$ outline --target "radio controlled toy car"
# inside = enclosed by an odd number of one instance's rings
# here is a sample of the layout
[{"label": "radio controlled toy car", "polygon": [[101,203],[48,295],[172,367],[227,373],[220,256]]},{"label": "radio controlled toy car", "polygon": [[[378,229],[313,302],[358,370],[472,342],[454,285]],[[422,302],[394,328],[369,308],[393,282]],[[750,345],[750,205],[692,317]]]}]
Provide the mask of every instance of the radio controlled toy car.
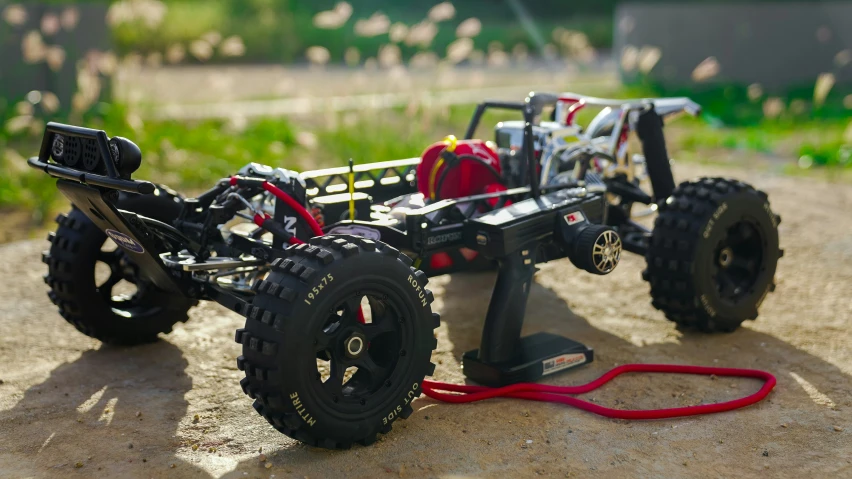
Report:
[{"label": "radio controlled toy car", "polygon": [[[299,173],[252,163],[195,198],[185,198],[166,187],[130,178],[141,164],[142,153],[132,141],[87,128],[49,123],[39,153],[28,164],[58,179],[57,186],[74,207],[57,218],[58,227],[43,258],[49,269],[45,280],[61,315],[82,333],[109,343],[144,344],[171,330],[199,300],[213,300],[246,317],[245,327],[235,333],[243,353],[236,361],[245,374],[240,386],[254,401],[254,408],[280,432],[316,447],[341,448],[374,442],[399,417],[407,418],[424,377],[435,371],[431,359],[439,317],[431,308],[433,296],[426,288],[429,276],[493,267],[498,273],[479,349],[463,355],[463,370],[470,379],[490,386],[531,380],[593,360],[591,350],[580,343],[548,333],[519,337],[536,264],[567,257],[579,270],[605,275],[616,269],[623,250],[645,256],[653,305],[679,325],[710,332],[735,330],[745,319],[754,319],[766,294],[771,291],[779,250],[777,227],[780,218],[772,212],[765,194],[740,181],[706,177],[675,186],[663,134],[663,120],[681,113],[697,115],[700,107],[688,99],[603,100],[573,94],[530,94],[523,102],[486,102],[478,106],[463,140],[450,137],[427,148],[421,157]],[[498,123],[495,142],[471,139],[487,108],[519,112],[520,120]],[[576,113],[585,106],[603,109],[584,129],[575,124]],[[628,138],[636,132],[644,155],[628,155]],[[644,228],[633,217],[657,211],[653,229]]]}]

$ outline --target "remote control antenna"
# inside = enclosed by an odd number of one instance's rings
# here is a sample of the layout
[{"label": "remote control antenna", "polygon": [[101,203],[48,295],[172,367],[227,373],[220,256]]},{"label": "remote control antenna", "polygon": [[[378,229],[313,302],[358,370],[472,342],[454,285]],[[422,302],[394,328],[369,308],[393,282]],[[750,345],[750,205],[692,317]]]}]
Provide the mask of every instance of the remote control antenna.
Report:
[{"label": "remote control antenna", "polygon": [[354,222],[355,220],[354,184],[354,165],[353,160],[351,157],[349,160],[349,176],[348,180],[349,186],[349,217],[350,221]]}]

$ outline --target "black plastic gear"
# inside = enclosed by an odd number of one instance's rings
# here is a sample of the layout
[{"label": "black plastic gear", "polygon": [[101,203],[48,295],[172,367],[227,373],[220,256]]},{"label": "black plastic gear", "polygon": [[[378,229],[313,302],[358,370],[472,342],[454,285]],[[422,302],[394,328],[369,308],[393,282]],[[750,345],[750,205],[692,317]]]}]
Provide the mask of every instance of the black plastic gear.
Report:
[{"label": "black plastic gear", "polygon": [[642,277],[651,284],[652,304],[678,325],[707,332],[732,332],[746,319],[756,319],[760,305],[768,293],[775,290],[774,277],[778,260],[784,253],[779,249],[778,228],[781,218],[772,212],[766,194],[741,181],[721,178],[704,178],[682,183],[660,207],[646,256],[647,266]]},{"label": "black plastic gear", "polygon": [[[343,450],[357,442],[366,446],[375,441],[378,433],[388,433],[397,417],[407,418],[412,412],[411,402],[421,394],[420,384],[436,367],[429,359],[437,344],[433,331],[440,323],[439,315],[431,312],[432,294],[424,288],[428,280],[424,273],[413,268],[408,257],[384,243],[350,235],[331,235],[312,239],[311,243],[288,247],[283,258],[276,259],[268,276],[252,285],[257,294],[247,311],[245,327],[236,332],[236,342],[243,344],[243,355],[238,358],[237,365],[247,376],[240,382],[245,393],[254,399],[254,408],[280,432],[312,446]],[[367,297],[373,320],[365,325],[357,320],[361,299]],[[351,376],[345,377],[344,370],[358,368]],[[330,370],[324,379],[323,368]]]}]

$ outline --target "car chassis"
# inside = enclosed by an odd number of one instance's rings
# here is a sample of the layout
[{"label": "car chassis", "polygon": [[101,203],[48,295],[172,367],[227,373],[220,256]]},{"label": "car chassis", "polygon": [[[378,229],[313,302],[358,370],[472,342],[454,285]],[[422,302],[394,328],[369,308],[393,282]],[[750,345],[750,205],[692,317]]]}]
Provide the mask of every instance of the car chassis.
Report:
[{"label": "car chassis", "polygon": [[[520,334],[536,264],[568,257],[578,266],[592,273],[607,274],[616,266],[622,249],[643,256],[648,253],[653,232],[631,219],[632,204],[661,205],[675,190],[663,133],[663,118],[677,112],[698,113],[698,106],[686,99],[621,101],[577,96],[567,102],[612,107],[609,129],[616,138],[633,121],[642,146],[647,169],[652,170],[652,195],[642,190],[631,176],[617,173],[600,178],[601,185],[586,184],[591,158],[602,158],[621,168],[633,168],[611,148],[588,151],[574,166],[574,182],[550,185],[542,181],[542,162],[534,149],[541,138],[536,129],[544,107],[564,106],[564,95],[531,94],[522,102],[485,102],[478,106],[463,139],[472,139],[486,109],[519,111],[523,118],[523,140],[520,151],[523,173],[521,183],[501,191],[437,200],[406,212],[403,222],[388,221],[387,212],[394,199],[417,193],[416,158],[295,173],[252,164],[195,198],[183,199],[181,213],[171,224],[115,207],[120,195],[159,194],[163,187],[129,178],[142,159],[137,147],[127,140],[109,137],[102,131],[49,122],[38,156],[28,160],[29,165],[59,179],[57,186],[70,202],[120,246],[131,253],[142,275],[160,290],[194,300],[213,300],[238,313],[250,314],[258,282],[293,249],[306,248],[299,243],[321,234],[366,233],[407,255],[428,277],[471,268],[461,251],[472,251],[498,270],[479,349],[463,354],[463,374],[478,383],[495,386],[531,380],[592,361],[594,352],[579,342],[544,332],[521,338]],[[345,218],[312,230],[304,217],[318,207],[326,218]],[[430,268],[428,259],[441,252],[452,256],[453,266],[439,270]],[[255,224],[258,229],[245,233],[223,226],[239,218]],[[583,235],[591,226],[600,227],[600,234]],[[350,219],[371,215],[371,220]]]}]

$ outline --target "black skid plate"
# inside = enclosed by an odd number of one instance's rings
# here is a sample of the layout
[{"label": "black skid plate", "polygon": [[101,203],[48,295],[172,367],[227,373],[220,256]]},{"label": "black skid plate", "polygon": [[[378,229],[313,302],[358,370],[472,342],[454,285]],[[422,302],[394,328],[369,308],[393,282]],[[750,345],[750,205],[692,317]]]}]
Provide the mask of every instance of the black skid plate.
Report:
[{"label": "black skid plate", "polygon": [[[101,191],[95,188],[67,180],[58,180],[57,188],[99,228],[130,256],[133,262],[138,266],[145,277],[162,290],[185,294],[184,286],[179,278],[173,277],[174,272],[166,268],[159,257],[161,252],[153,238],[145,234],[145,226],[138,216],[130,212],[121,212],[104,198]],[[136,228],[130,224],[136,222]]]}]

